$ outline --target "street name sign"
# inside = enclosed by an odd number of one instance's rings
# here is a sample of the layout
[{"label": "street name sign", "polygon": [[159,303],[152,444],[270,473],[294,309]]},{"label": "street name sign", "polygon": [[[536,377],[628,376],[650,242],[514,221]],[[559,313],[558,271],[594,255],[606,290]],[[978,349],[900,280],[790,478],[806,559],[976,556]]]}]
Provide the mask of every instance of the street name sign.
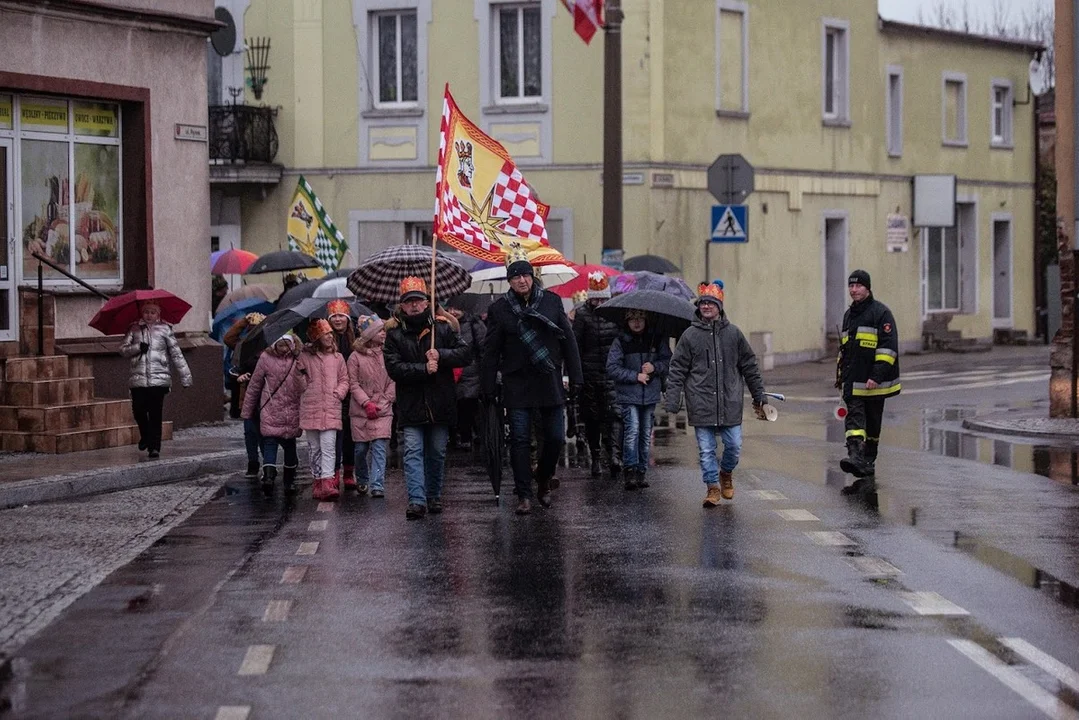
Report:
[{"label": "street name sign", "polygon": [[717,205],[712,207],[711,226],[712,228],[710,242],[748,242],[748,207],[744,205]]}]

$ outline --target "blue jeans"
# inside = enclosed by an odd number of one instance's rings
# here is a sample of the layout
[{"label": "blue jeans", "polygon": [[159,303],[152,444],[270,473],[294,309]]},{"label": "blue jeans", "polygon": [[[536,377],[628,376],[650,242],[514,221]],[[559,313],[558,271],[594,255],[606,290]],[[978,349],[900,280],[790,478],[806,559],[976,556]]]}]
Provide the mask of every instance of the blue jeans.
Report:
[{"label": "blue jeans", "polygon": [[444,470],[448,437],[448,424],[431,424],[429,425],[406,426],[402,427],[404,444],[403,460],[405,480],[409,504],[427,505],[427,501],[441,498],[444,476]]},{"label": "blue jeans", "polygon": [[[368,485],[371,490],[384,490],[384,481],[386,466],[388,438],[380,438],[369,441],[355,441],[354,465],[357,483],[361,485]],[[368,465],[368,459],[370,455],[370,469]]]},{"label": "blue jeans", "polygon": [[276,465],[279,444],[284,451],[284,463],[285,467],[297,468],[298,462],[295,438],[276,438],[263,436],[262,441],[262,449],[264,465]]},{"label": "blue jeans", "polygon": [[510,435],[510,461],[514,476],[515,493],[519,499],[529,499],[533,498],[531,458],[532,419],[534,413],[538,421],[537,433],[541,450],[536,471],[536,480],[549,481],[553,476],[565,442],[565,429],[564,406],[559,405],[536,408],[509,408],[507,412]]},{"label": "blue jeans", "polygon": [[636,469],[642,473],[646,473],[649,463],[651,439],[655,404],[645,405],[638,405],[622,404],[621,409],[621,414],[623,429],[623,466],[626,471]]},{"label": "blue jeans", "polygon": [[259,427],[259,419],[257,418],[245,419],[243,423],[245,445],[248,461],[254,463],[259,462],[259,452],[260,448],[263,444],[263,439]]},{"label": "blue jeans", "polygon": [[[720,427],[712,426],[695,427],[702,477],[704,484],[714,484],[719,482],[718,473],[720,469],[725,472],[732,472],[738,464],[741,452],[742,442],[742,425],[737,425]],[[718,466],[716,461],[717,439],[717,431],[724,446],[722,456]]]}]

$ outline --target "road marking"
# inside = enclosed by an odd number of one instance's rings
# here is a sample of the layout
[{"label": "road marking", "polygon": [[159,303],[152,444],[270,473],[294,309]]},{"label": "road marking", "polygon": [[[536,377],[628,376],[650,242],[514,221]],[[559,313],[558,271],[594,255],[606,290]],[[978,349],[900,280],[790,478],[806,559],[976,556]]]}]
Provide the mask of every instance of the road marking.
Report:
[{"label": "road marking", "polygon": [[287,566],[283,573],[280,583],[285,584],[297,584],[302,582],[309,566]]},{"label": "road marking", "polygon": [[898,596],[916,612],[921,615],[936,615],[959,616],[969,615],[968,611],[953,603],[937,593],[930,591],[918,591],[914,592],[900,592]]},{"label": "road marking", "polygon": [[1047,716],[1060,720],[1079,720],[1079,713],[1056,697],[1016,670],[1012,668],[972,641],[954,639],[947,641],[951,646],[988,672],[1010,689],[1014,691]]},{"label": "road marking", "polygon": [[1079,692],[1079,673],[1021,638],[1000,638],[1001,642],[1030,663],[1037,666],[1074,691]]},{"label": "road marking", "polygon": [[864,556],[856,557],[847,558],[847,562],[857,570],[868,577],[893,577],[903,574],[900,570],[889,562],[879,558]]},{"label": "road marking", "polygon": [[311,521],[308,526],[308,531],[315,532],[319,532],[327,530],[329,520],[319,520],[317,521]]},{"label": "road marking", "polygon": [[242,664],[237,675],[244,676],[264,675],[267,672],[275,651],[275,645],[253,645],[248,648]]},{"label": "road marking", "polygon": [[786,509],[782,510],[775,510],[784,520],[795,522],[820,522],[819,518],[807,510],[803,509]]},{"label": "road marking", "polygon": [[251,706],[220,706],[214,720],[247,720],[251,710]]},{"label": "road marking", "polygon": [[829,546],[854,546],[858,543],[842,533],[835,531],[815,531],[804,533],[818,545]]},{"label": "road marking", "polygon": [[296,552],[296,555],[305,556],[314,555],[317,551],[319,546],[319,542],[302,542]]},{"label": "road marking", "polygon": [[285,622],[288,618],[292,603],[292,600],[271,600],[268,604],[262,618],[262,622]]},{"label": "road marking", "polygon": [[765,490],[753,490],[748,493],[763,500],[774,501],[784,501],[788,499],[785,495],[777,491]]},{"label": "road marking", "polygon": [[[962,390],[976,389],[1026,383],[1041,382],[1049,380],[1050,374],[1042,372],[1037,375],[1033,375],[1005,380],[996,380],[920,388],[903,388],[902,395],[908,395],[950,392]],[[786,400],[796,402],[815,402],[834,403],[838,400],[837,396],[792,396],[788,395]]]},{"label": "road marking", "polygon": [[332,512],[336,504],[332,502],[320,502],[317,507],[317,512]]}]

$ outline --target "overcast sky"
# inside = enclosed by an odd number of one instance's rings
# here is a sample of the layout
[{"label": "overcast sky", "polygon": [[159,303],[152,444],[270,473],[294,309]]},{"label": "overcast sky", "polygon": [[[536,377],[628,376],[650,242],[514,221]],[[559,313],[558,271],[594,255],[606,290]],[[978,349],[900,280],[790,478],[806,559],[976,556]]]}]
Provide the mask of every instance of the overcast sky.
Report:
[{"label": "overcast sky", "polygon": [[[961,13],[964,0],[878,0],[878,7],[880,13],[884,18],[908,22],[916,21],[919,7],[923,8],[927,19],[932,16],[933,8],[942,3],[955,8],[957,13]],[[1034,4],[1051,7],[1054,0],[965,0],[969,6],[972,17],[981,18],[991,17],[992,9],[997,2],[1002,2],[1009,10],[1013,19],[1018,19],[1024,8]]]}]

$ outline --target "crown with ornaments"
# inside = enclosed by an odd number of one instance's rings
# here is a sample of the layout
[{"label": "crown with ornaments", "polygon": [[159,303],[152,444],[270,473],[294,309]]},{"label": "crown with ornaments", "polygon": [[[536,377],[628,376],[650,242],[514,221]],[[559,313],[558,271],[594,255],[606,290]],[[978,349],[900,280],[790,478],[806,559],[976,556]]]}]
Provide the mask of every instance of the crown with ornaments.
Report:
[{"label": "crown with ornaments", "polygon": [[515,262],[529,262],[528,251],[518,242],[509,242],[505,248],[505,263],[507,267]]},{"label": "crown with ornaments", "polygon": [[348,302],[342,299],[333,299],[328,302],[326,306],[328,316],[339,315],[350,316],[350,308]]},{"label": "crown with ornaments", "polygon": [[411,299],[420,298],[426,299],[428,295],[426,283],[422,277],[410,276],[402,279],[399,286],[400,296],[400,302],[404,302]]},{"label": "crown with ornaments", "polygon": [[724,290],[718,285],[714,283],[701,283],[698,287],[698,292],[699,296],[696,300],[696,304],[703,302],[711,302],[716,304],[722,309],[724,298]]}]

